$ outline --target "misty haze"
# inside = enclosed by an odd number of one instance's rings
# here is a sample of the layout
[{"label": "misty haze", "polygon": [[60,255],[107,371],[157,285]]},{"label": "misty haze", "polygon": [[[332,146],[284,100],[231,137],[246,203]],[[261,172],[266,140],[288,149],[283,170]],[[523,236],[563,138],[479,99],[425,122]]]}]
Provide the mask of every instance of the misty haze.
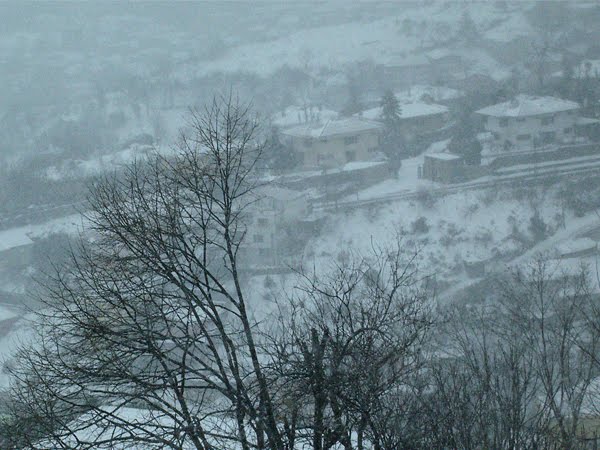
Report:
[{"label": "misty haze", "polygon": [[600,1],[254,1],[171,2],[163,1],[0,2],[0,449],[235,450],[598,449],[600,434]]}]

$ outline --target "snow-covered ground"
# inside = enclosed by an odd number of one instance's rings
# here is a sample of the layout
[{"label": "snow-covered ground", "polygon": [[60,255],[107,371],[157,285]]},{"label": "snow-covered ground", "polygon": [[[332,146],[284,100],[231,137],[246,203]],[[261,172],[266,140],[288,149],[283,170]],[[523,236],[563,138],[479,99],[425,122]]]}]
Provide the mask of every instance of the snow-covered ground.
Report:
[{"label": "snow-covered ground", "polygon": [[[572,241],[583,231],[600,224],[600,220],[594,213],[579,219],[564,211],[559,201],[555,199],[555,188],[542,193],[534,187],[529,187],[530,192],[516,192],[510,188],[465,191],[438,197],[425,189],[416,197],[339,213],[331,216],[328,220],[322,234],[311,242],[307,254],[317,259],[333,258],[343,249],[355,249],[366,252],[373,243],[385,245],[399,235],[406,244],[408,249],[419,249],[423,267],[429,273],[436,273],[439,278],[459,282],[467,279],[463,266],[465,262],[472,262],[503,259],[508,262],[518,255],[522,255],[514,263],[519,263],[533,258],[541,252],[556,257],[567,243]],[[536,210],[545,221],[549,237],[528,250],[534,242],[530,222]],[[362,196],[379,195],[386,189],[383,183],[358,194]],[[390,190],[397,190],[396,180],[390,180]],[[561,227],[564,213],[564,229]]]},{"label": "snow-covered ground", "polygon": [[[495,6],[493,2],[478,2],[474,8],[467,4],[460,6],[451,2],[434,2],[427,4],[418,3],[417,7],[407,4],[398,10],[397,14],[375,19],[349,21],[345,23],[304,29],[269,40],[238,45],[220,57],[203,64],[200,68],[182,67],[177,76],[183,80],[216,72],[251,71],[261,75],[267,75],[285,65],[316,71],[323,67],[338,68],[348,63],[367,60],[390,64],[401,63],[426,45],[439,45],[456,35],[460,30],[460,22],[465,12],[469,14],[478,29],[491,39],[498,39],[502,32],[509,31],[522,35],[530,35],[531,29],[521,13],[532,6],[526,3],[514,4],[514,10],[505,11]],[[469,67],[498,79],[507,75],[506,71],[483,50],[456,48],[455,53],[465,56],[474,62]]]},{"label": "snow-covered ground", "polygon": [[32,239],[48,236],[49,234],[63,232],[71,234],[76,234],[82,230],[83,226],[83,220],[81,215],[76,214],[71,215],[55,219],[39,224],[22,226],[0,231],[0,250],[5,250],[23,245],[28,245],[32,243]]}]

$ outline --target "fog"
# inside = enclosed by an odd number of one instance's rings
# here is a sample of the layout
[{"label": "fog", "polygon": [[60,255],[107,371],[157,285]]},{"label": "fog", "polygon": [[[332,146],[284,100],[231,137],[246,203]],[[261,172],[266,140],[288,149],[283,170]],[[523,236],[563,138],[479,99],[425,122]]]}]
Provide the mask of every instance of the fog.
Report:
[{"label": "fog", "polygon": [[600,408],[600,281],[599,270],[600,204],[600,3],[595,1],[272,1],[194,2],[140,1],[0,2],[0,448],[197,449],[393,449],[410,448],[577,449],[598,447]]}]

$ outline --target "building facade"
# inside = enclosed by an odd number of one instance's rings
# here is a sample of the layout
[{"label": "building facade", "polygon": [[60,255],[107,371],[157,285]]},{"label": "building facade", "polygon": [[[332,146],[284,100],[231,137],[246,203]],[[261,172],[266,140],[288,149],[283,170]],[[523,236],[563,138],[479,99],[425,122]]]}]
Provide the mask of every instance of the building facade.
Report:
[{"label": "building facade", "polygon": [[308,124],[288,129],[282,131],[282,140],[297,151],[299,155],[301,169],[324,169],[340,167],[350,162],[359,161],[368,161],[374,159],[379,149],[379,143],[382,124],[356,117],[350,117],[337,120],[330,120],[322,124]]},{"label": "building facade", "polygon": [[298,191],[277,186],[265,186],[258,189],[252,194],[257,196],[243,220],[246,227],[242,250],[243,256],[251,266],[271,266],[276,265],[286,258],[293,244],[293,236],[289,236],[290,231],[308,218],[310,211],[310,205],[304,192]]},{"label": "building facade", "polygon": [[485,129],[491,133],[493,145],[502,150],[526,151],[546,146],[573,143],[577,137],[576,129],[580,118],[578,113],[579,105],[574,102],[553,97],[540,97],[520,95],[512,100],[480,109],[477,113],[483,117]]},{"label": "building facade", "polygon": [[450,153],[434,153],[430,154],[426,154],[424,158],[424,163],[422,169],[421,177],[433,181],[445,183],[449,183],[461,179],[464,173],[464,162],[461,156]]}]

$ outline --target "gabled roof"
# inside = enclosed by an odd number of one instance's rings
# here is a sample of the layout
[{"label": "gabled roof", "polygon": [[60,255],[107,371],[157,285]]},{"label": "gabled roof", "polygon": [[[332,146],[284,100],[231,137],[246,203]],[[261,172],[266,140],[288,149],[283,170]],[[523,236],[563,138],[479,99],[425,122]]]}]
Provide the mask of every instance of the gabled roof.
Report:
[{"label": "gabled roof", "polygon": [[[423,103],[405,103],[399,105],[400,109],[400,113],[399,115],[400,119],[406,119],[415,117],[437,115],[446,113],[449,111],[447,107],[443,105]],[[382,115],[382,107],[381,106],[362,111],[362,117],[371,120],[380,120]]]},{"label": "gabled roof", "polygon": [[376,122],[355,117],[349,117],[344,119],[334,120],[330,120],[322,124],[307,124],[295,127],[282,131],[282,134],[297,137],[307,137],[318,138],[331,136],[357,133],[365,131],[376,130],[381,128],[381,124]]},{"label": "gabled roof", "polygon": [[479,114],[498,117],[523,117],[540,115],[579,109],[579,105],[574,102],[549,96],[541,97],[520,94],[512,100],[486,107],[477,111]]}]

